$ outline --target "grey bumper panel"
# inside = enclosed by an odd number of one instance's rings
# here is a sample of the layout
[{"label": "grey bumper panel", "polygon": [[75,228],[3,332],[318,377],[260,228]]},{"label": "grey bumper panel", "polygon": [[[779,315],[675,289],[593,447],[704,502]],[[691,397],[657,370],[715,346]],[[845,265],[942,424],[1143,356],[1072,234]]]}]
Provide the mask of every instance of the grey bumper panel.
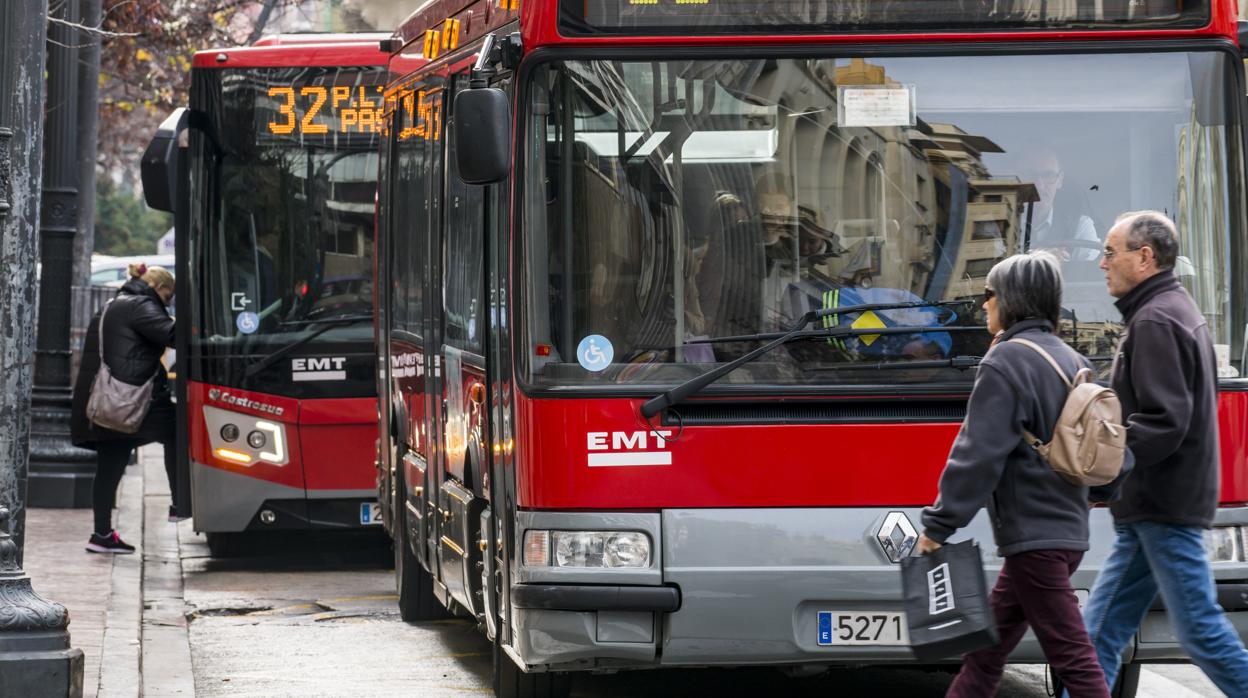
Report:
[{"label": "grey bumper panel", "polygon": [[[1248,584],[1238,583],[1229,583],[1217,582],[1216,587],[1217,602],[1225,612],[1231,612],[1248,611]],[[1158,594],[1150,608],[1151,611],[1165,611],[1165,606],[1162,597]]]},{"label": "grey bumper panel", "polygon": [[673,587],[555,585],[551,584],[520,584],[512,588],[511,599],[513,606],[520,608],[569,611],[632,611],[675,612],[681,607],[680,589]]}]

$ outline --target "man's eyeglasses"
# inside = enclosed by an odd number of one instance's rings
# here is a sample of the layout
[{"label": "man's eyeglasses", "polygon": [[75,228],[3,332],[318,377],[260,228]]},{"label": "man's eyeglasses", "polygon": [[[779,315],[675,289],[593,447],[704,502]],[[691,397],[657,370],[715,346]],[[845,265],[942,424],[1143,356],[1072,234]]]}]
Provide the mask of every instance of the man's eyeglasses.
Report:
[{"label": "man's eyeglasses", "polygon": [[1113,258],[1122,253],[1138,251],[1141,247],[1127,248],[1120,251],[1107,247],[1103,249],[1103,256],[1106,261],[1112,260]]},{"label": "man's eyeglasses", "polygon": [[994,298],[996,294],[994,290],[990,288],[985,287],[983,291],[983,297],[985,302]]}]

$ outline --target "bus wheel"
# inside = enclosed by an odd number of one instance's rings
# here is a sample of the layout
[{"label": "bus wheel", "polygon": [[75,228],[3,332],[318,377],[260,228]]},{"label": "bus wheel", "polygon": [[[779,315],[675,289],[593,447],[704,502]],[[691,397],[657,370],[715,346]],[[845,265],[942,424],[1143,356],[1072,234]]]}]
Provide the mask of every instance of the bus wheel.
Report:
[{"label": "bus wheel", "polygon": [[237,532],[207,532],[205,535],[208,548],[211,556],[217,558],[223,558],[238,557],[246,552],[244,534]]},{"label": "bus wheel", "polygon": [[567,698],[570,694],[570,676],[565,673],[524,673],[502,649],[502,637],[495,637],[493,644],[493,687],[496,698]]},{"label": "bus wheel", "polygon": [[[450,618],[450,614],[433,593],[433,579],[410,549],[406,508],[400,496],[395,519],[394,547],[396,584],[400,614],[403,621],[412,622]],[[405,492],[402,482],[400,475],[399,484],[399,492]]]},{"label": "bus wheel", "polygon": [[[1135,698],[1137,694],[1142,668],[1141,664],[1133,662],[1121,666],[1115,685],[1111,693],[1112,698]],[[1054,670],[1049,668],[1050,677],[1053,687],[1053,695],[1061,697],[1065,688]]]}]

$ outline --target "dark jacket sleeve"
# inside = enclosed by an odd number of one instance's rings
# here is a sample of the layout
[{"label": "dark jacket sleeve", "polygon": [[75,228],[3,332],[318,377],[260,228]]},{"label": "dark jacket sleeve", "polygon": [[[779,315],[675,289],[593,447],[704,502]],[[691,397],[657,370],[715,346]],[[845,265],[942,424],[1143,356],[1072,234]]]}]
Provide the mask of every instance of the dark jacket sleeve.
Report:
[{"label": "dark jacket sleeve", "polygon": [[999,481],[1008,456],[1023,440],[1022,412],[1016,392],[1009,380],[998,370],[989,364],[981,364],[968,404],[967,415],[952,448],[940,480],[938,499],[935,504],[924,509],[921,516],[925,534],[934,541],[942,543],[957,530],[965,526],[988,501]]},{"label": "dark jacket sleeve", "polygon": [[1188,385],[1191,376],[1177,367],[1191,366],[1191,357],[1184,357],[1181,339],[1171,326],[1142,318],[1131,330],[1132,354],[1129,365],[1130,379],[1136,401],[1135,412],[1127,418],[1128,432],[1127,443],[1136,460],[1135,468],[1146,468],[1171,456],[1183,442],[1193,414],[1193,397]]},{"label": "dark jacket sleeve", "polygon": [[1134,453],[1128,447],[1124,454],[1124,461],[1119,475],[1112,481],[1104,485],[1089,487],[1088,498],[1090,502],[1099,503],[1110,503],[1116,500],[1120,492],[1121,485],[1134,467],[1135,461]]},{"label": "dark jacket sleeve", "polygon": [[158,302],[150,302],[145,299],[137,304],[132,321],[134,331],[152,343],[165,347],[173,347],[175,342],[175,322]]}]

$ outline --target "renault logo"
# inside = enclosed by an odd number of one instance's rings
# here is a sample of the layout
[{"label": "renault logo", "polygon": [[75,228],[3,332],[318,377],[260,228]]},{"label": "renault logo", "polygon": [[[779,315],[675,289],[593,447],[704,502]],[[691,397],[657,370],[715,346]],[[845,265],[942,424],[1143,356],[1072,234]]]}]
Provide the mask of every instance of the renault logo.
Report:
[{"label": "renault logo", "polygon": [[890,561],[894,563],[899,563],[901,559],[910,555],[917,541],[918,533],[903,512],[894,511],[888,513],[876,535],[877,540]]}]

